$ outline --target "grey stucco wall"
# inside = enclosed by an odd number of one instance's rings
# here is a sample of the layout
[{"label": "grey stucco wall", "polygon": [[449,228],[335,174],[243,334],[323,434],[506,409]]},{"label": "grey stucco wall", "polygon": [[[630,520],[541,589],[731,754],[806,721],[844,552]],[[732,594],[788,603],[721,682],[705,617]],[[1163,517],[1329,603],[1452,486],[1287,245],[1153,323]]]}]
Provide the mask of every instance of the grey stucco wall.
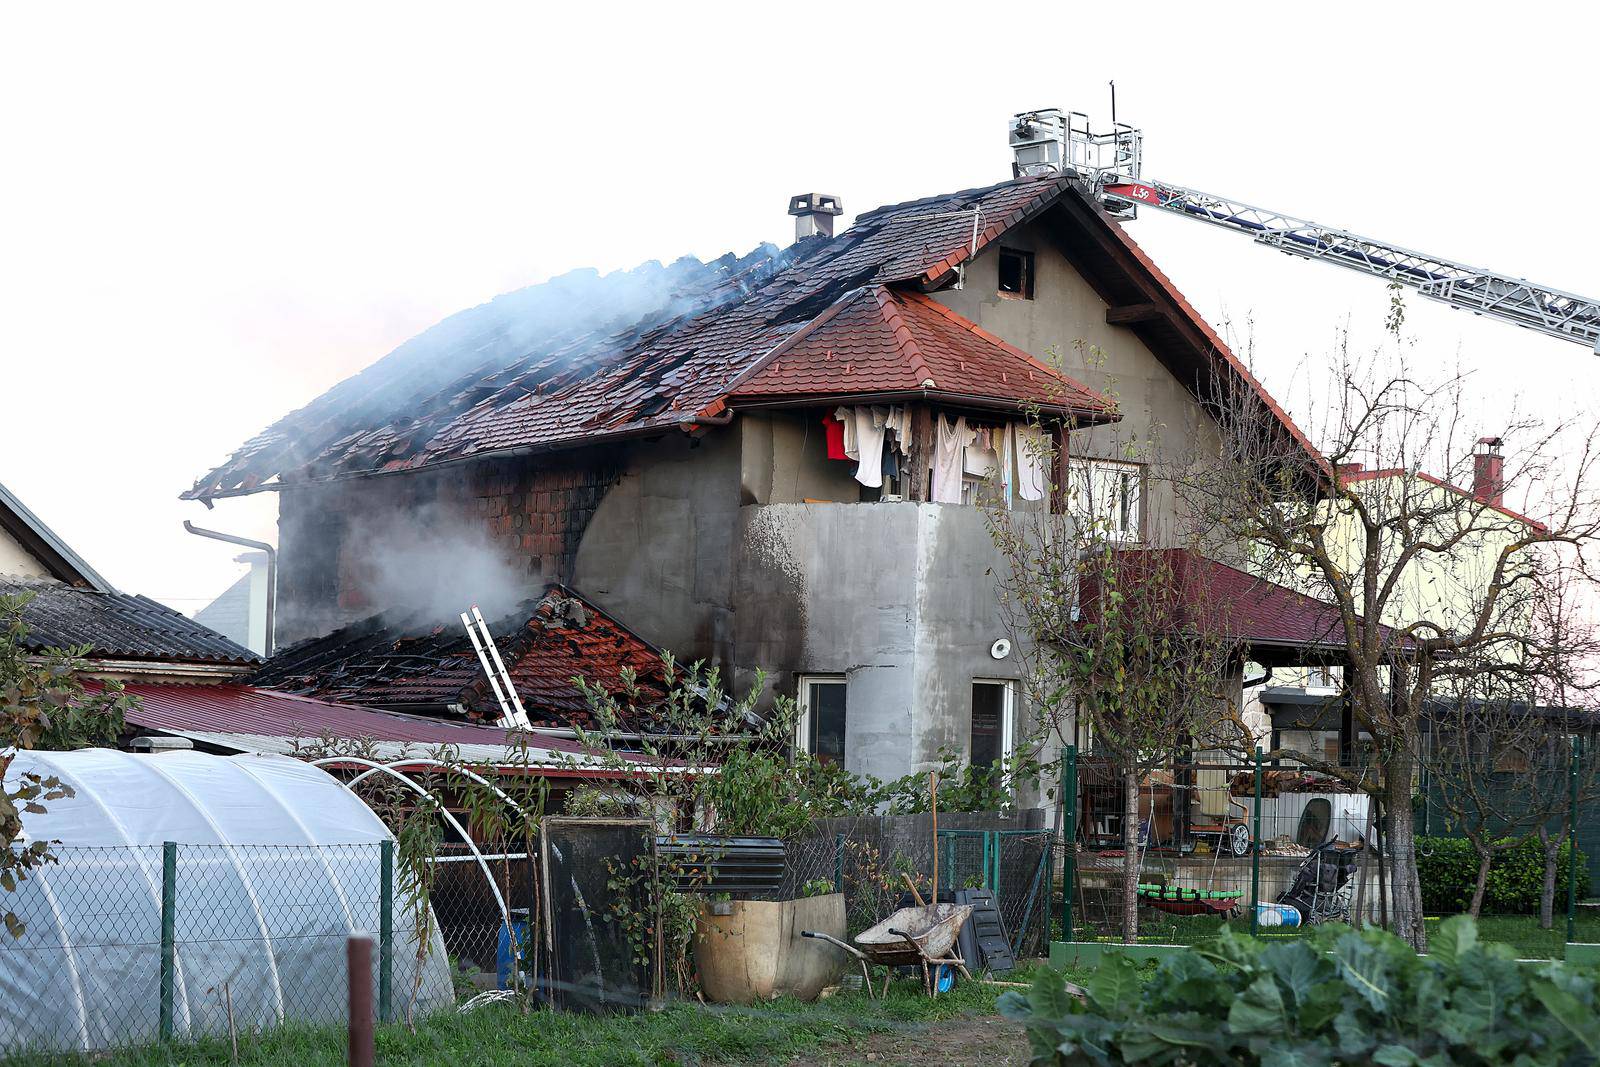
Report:
[{"label": "grey stucco wall", "polygon": [[963,752],[969,740],[972,680],[1016,678],[1016,658],[996,662],[988,653],[993,640],[1006,635],[990,570],[1000,564],[981,512],[971,506],[901,503],[749,505],[741,509],[735,611],[738,621],[735,654],[742,671],[758,666],[777,672],[789,687],[798,674],[842,674],[847,680],[846,767],[888,779],[935,765],[941,745]]},{"label": "grey stucco wall", "polygon": [[[1221,444],[1214,424],[1182,382],[1128,328],[1105,323],[1106,304],[1080,274],[1055,249],[1051,239],[1033,225],[1015,229],[969,265],[964,288],[931,294],[936,299],[991,332],[1040,359],[1057,358],[1064,373],[1117,400],[1121,417],[1117,423],[1073,434],[1070,450],[1081,457],[1111,459],[1134,457],[1149,464],[1145,492],[1146,527],[1155,543],[1174,543],[1187,525],[1169,484],[1159,476],[1163,465],[1182,462],[1198,452],[1215,454]],[[1001,247],[1035,252],[1035,299],[1025,300],[1002,297],[998,291],[998,260]]]},{"label": "grey stucco wall", "polygon": [[624,461],[622,476],[603,499],[589,523],[576,556],[572,586],[642,636],[672,652],[682,661],[704,660],[727,669],[733,662],[732,624],[735,541],[740,498],[740,447],[738,434],[732,426],[695,439],[678,433],[631,448]]}]

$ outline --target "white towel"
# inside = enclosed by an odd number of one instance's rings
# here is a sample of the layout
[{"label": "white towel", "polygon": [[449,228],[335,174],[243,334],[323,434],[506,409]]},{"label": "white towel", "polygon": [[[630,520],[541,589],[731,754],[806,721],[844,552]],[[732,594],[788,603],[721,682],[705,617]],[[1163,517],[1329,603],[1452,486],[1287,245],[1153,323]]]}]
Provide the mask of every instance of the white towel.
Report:
[{"label": "white towel", "polygon": [[1033,501],[1043,499],[1048,482],[1046,467],[1048,459],[1045,443],[1039,427],[1029,424],[1017,424],[1016,429],[1016,460],[1018,473],[1017,490],[1022,499]]}]

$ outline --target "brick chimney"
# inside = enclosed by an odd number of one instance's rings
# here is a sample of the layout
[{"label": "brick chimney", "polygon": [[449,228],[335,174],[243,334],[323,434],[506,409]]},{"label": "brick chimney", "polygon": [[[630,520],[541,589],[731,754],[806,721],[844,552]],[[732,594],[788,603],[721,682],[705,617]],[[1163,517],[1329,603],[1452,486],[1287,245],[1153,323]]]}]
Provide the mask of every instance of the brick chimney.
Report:
[{"label": "brick chimney", "polygon": [[834,218],[842,214],[842,207],[838,196],[818,193],[809,193],[792,196],[787,213],[795,217],[796,241],[819,235],[832,238],[834,232]]},{"label": "brick chimney", "polygon": [[1501,451],[1502,438],[1494,436],[1479,437],[1474,450],[1473,495],[1479,500],[1497,507],[1503,505],[1504,487],[1503,458]]},{"label": "brick chimney", "polygon": [[1341,480],[1349,480],[1355,475],[1360,474],[1364,469],[1364,464],[1360,462],[1346,462],[1337,465],[1337,472]]}]

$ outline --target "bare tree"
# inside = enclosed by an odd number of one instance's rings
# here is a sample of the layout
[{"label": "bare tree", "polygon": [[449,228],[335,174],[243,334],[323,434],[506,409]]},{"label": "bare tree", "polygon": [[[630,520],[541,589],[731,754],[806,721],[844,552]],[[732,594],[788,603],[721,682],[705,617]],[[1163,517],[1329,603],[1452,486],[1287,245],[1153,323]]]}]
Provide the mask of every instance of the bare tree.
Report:
[{"label": "bare tree", "polygon": [[1467,430],[1465,378],[1458,374],[1431,385],[1412,377],[1403,352],[1355,360],[1343,342],[1331,361],[1320,401],[1302,422],[1321,447],[1321,455],[1290,434],[1259,392],[1231,377],[1212,378],[1207,398],[1222,433],[1220,455],[1192,463],[1177,484],[1205,536],[1246,546],[1258,574],[1332,604],[1339,627],[1325,638],[1343,646],[1343,688],[1357,726],[1371,736],[1372,752],[1363,765],[1287,751],[1270,755],[1294,759],[1370,794],[1381,808],[1395,931],[1420,949],[1425,945],[1410,803],[1429,699],[1467,687],[1491,663],[1530,679],[1557,660],[1548,629],[1530,624],[1530,612],[1557,580],[1566,588],[1591,583],[1583,553],[1600,531],[1595,490],[1595,430],[1512,417],[1501,433],[1517,445],[1498,484],[1478,493],[1454,488],[1474,485],[1473,433]]},{"label": "bare tree", "polygon": [[1187,744],[1201,738],[1208,743],[1239,720],[1226,685],[1235,665],[1234,650],[1207,595],[1204,571],[1183,548],[1137,548],[1125,538],[1128,486],[1087,476],[1063,457],[1059,435],[1054,445],[1040,444],[1048,453],[1045,469],[1056,471],[1048,508],[987,508],[990,530],[1006,564],[997,577],[1003,611],[1017,646],[1026,701],[1036,717],[1028,742],[1036,751],[1048,743],[1074,743],[1081,731],[1092,738],[1092,751],[1111,762],[1122,786],[1123,880],[1121,904],[1123,940],[1133,942],[1138,930],[1137,890],[1140,862],[1139,789],[1146,776]]}]

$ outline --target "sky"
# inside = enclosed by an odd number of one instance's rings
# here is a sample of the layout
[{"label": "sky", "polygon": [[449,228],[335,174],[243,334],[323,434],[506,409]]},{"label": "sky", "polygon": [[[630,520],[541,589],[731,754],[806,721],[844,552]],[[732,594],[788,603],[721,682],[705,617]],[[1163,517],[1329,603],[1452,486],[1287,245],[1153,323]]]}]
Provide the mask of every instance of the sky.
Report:
[{"label": "sky", "polygon": [[[1068,4],[564,5],[280,3],[0,5],[0,479],[115,584],[193,613],[243,573],[232,547],[185,534],[182,520],[276,542],[272,493],[202,507],[177,495],[254,433],[450,313],[579,266],[610,269],[791,241],[788,196],[808,190],[839,195],[847,212],[1007,179],[1006,121],[1014,112],[1056,105],[1109,119],[1108,82],[1115,79],[1118,117],[1145,131],[1145,174],[1585,294],[1600,296],[1600,216],[1585,209],[1600,159],[1593,128],[1593,45],[1600,36],[1600,5],[1550,5],[1540,18],[1513,18],[1504,5],[1426,5],[1142,4],[1089,12]],[[1348,323],[1358,343],[1379,337],[1388,295],[1381,281],[1272,253],[1232,233],[1147,211],[1129,229],[1206,317],[1252,339],[1256,373],[1294,409],[1299,369]],[[1467,369],[1486,430],[1512,405],[1552,418],[1600,410],[1600,359],[1583,347],[1413,299],[1407,322],[1417,363]]]}]

